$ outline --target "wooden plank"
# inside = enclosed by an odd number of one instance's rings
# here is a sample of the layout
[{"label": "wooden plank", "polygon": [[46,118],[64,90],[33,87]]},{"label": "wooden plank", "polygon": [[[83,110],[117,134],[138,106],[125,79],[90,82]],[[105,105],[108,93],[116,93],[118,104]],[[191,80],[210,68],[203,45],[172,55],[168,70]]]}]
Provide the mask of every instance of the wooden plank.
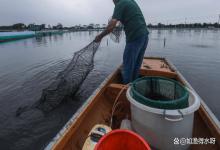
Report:
[{"label": "wooden plank", "polygon": [[165,72],[156,70],[152,70],[142,69],[141,68],[140,73],[142,76],[160,76],[169,78],[174,79],[178,78],[177,77],[177,74],[174,72]]},{"label": "wooden plank", "polygon": [[120,98],[123,99],[123,101],[127,101],[126,94],[126,92],[128,88],[128,86],[121,84],[117,84],[114,83],[110,84],[107,88],[105,92],[105,96],[109,98],[108,99],[112,101],[113,103],[114,101],[122,89],[124,89],[124,91],[121,91],[123,92],[121,97],[120,95]]},{"label": "wooden plank", "polygon": [[199,113],[201,117],[202,118],[204,123],[206,124],[207,128],[208,129],[209,129],[212,134],[213,137],[216,138],[216,141],[219,147],[220,147],[220,130],[216,124],[214,122],[205,109],[203,105],[202,104],[199,110]]},{"label": "wooden plank", "polygon": [[[209,129],[207,129],[207,127],[200,115],[198,111],[195,113],[194,120],[193,137],[198,138],[213,138],[213,136]],[[220,147],[216,144],[194,144],[192,145],[191,146],[191,150],[218,150],[219,148]]]}]

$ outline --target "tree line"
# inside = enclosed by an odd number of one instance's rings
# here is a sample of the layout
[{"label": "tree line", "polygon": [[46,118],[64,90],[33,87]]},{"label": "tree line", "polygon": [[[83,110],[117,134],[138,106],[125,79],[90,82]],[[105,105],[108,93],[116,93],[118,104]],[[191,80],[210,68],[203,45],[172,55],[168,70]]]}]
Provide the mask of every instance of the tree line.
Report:
[{"label": "tree line", "polygon": [[[7,26],[0,26],[0,31],[8,31],[15,30],[19,31],[28,30],[34,31],[47,30],[53,29],[54,30],[60,30],[64,29],[71,30],[81,30],[98,29],[103,29],[108,25],[104,24],[96,24],[92,23],[88,25],[77,25],[70,27],[62,27],[64,26],[60,23],[57,23],[59,24],[53,26],[44,24],[37,25],[33,23],[33,24],[26,25],[23,23],[19,23],[15,24]],[[197,23],[173,24],[165,24],[159,23],[156,25],[150,24],[146,25],[150,28],[162,29],[165,28],[220,28],[220,24],[216,22],[217,23]]]},{"label": "tree line", "polygon": [[38,25],[34,23],[27,25],[26,25],[23,23],[18,23],[16,24],[15,24],[7,26],[0,26],[0,31],[7,31],[5,30],[9,31],[14,30],[20,31],[27,30],[33,31],[48,30],[61,30],[65,29],[74,30],[81,30],[86,29],[84,30],[95,29],[103,29],[108,25],[104,24],[95,24],[91,23],[88,25],[81,25],[81,24],[69,27],[64,27],[61,23],[57,23],[59,24],[53,26],[49,25],[43,24]]},{"label": "tree line", "polygon": [[52,26],[50,25],[46,26],[46,24],[42,24],[38,25],[34,23],[27,25],[26,25],[23,23],[17,23],[12,25],[6,26],[0,26],[0,29],[1,31],[8,30],[8,31],[13,30],[21,31],[25,30],[38,31],[48,29],[63,29],[63,25],[60,23],[59,23],[56,25]]},{"label": "tree line", "polygon": [[220,28],[220,24],[216,22],[217,23],[193,23],[177,24],[170,24],[166,25],[166,24],[159,23],[156,25],[149,24],[148,27],[151,28]]}]

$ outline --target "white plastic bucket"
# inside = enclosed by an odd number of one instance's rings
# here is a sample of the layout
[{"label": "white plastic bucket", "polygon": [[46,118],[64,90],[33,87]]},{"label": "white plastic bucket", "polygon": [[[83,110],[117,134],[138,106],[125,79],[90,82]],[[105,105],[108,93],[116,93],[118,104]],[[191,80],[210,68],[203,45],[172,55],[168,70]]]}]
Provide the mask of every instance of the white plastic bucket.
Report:
[{"label": "white plastic bucket", "polygon": [[193,126],[194,116],[194,112],[199,109],[200,105],[200,99],[198,95],[194,92],[188,88],[187,89],[189,92],[189,107],[184,109],[174,110],[167,110],[154,108],[146,106],[133,99],[129,88],[126,95],[131,104],[131,121],[132,129],[145,138],[152,147],[158,149],[165,150],[188,149],[190,145],[186,143],[188,138],[192,138]]}]

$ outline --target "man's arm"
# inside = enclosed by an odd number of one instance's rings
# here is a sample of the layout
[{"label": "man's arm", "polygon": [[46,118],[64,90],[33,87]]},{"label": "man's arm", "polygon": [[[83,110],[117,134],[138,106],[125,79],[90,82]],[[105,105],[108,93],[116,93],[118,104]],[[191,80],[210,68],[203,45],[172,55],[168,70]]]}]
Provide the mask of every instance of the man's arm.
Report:
[{"label": "man's arm", "polygon": [[97,36],[96,37],[94,41],[96,42],[100,42],[102,39],[104,37],[113,31],[114,28],[116,27],[117,21],[116,19],[111,19],[108,25],[104,31],[100,34]]}]

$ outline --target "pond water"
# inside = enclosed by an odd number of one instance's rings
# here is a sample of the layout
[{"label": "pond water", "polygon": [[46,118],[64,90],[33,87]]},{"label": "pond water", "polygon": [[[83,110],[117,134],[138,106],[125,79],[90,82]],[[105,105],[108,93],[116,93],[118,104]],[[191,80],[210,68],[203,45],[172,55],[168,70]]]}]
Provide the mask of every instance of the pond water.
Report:
[{"label": "pond water", "polygon": [[[119,44],[115,43],[108,37],[104,39],[95,57],[95,65],[93,70],[88,76],[73,99],[65,101],[56,109],[46,114],[34,109],[23,113],[20,117],[16,117],[16,111],[19,107],[30,106],[39,100],[43,88],[47,87],[60,71],[62,71],[70,61],[74,53],[82,48],[91,42],[97,34],[97,32],[72,32],[61,34],[39,38],[33,38],[9,42],[0,44],[0,136],[0,143],[1,149],[10,149],[14,150],[27,149],[43,149],[48,143],[57,133],[68,120],[106,77],[115,70],[122,61],[123,49],[125,45],[124,36]],[[149,35],[150,41],[146,52],[146,56],[159,56],[166,57],[171,60],[184,76],[192,85],[218,118],[220,118],[220,114],[218,97],[220,81],[220,30],[203,30],[197,29],[191,30],[151,30]]]}]

